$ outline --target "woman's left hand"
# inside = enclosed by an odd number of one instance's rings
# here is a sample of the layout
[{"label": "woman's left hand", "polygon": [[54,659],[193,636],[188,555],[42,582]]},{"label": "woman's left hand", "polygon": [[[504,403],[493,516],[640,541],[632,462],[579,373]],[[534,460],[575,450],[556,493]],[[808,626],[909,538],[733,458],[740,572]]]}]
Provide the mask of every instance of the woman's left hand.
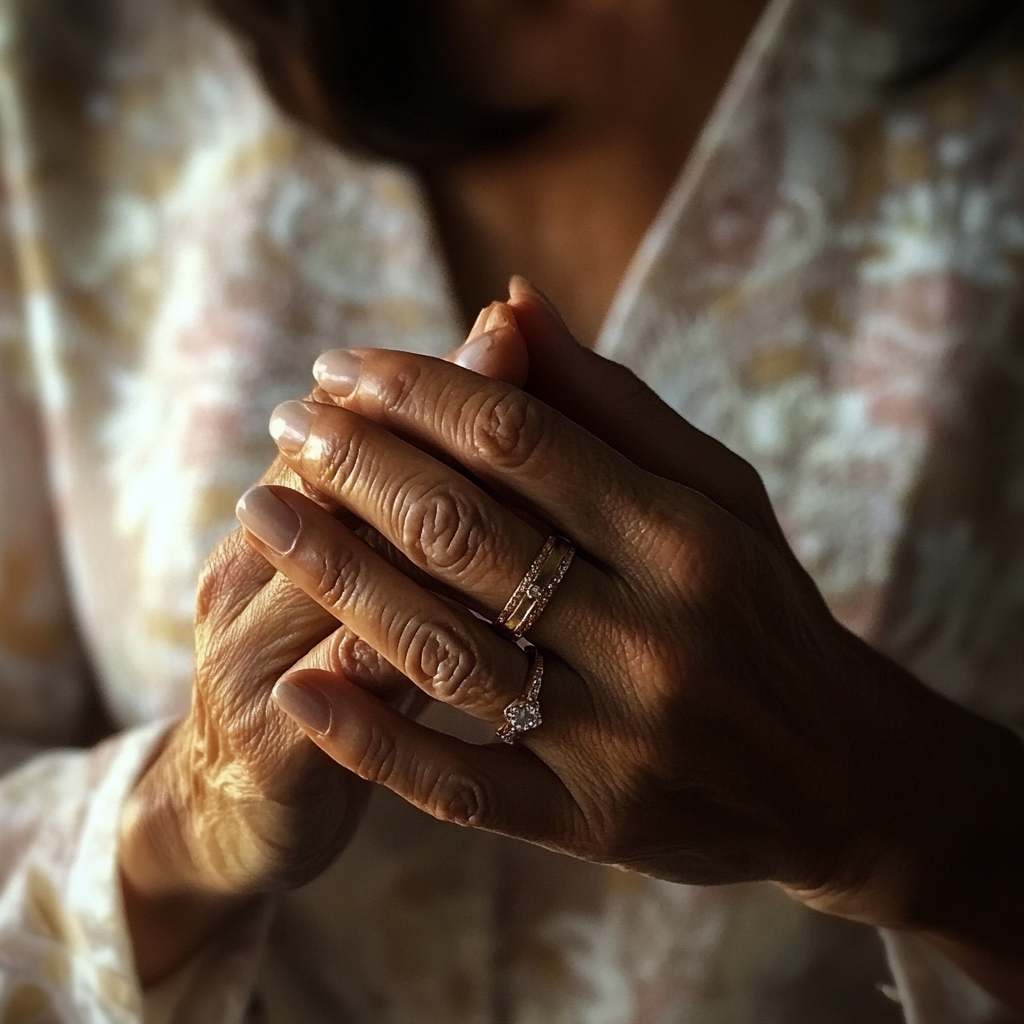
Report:
[{"label": "woman's left hand", "polygon": [[[491,620],[500,611],[551,532],[571,539],[579,554],[528,638],[544,651],[543,723],[513,745],[474,746],[416,723],[344,679],[299,668],[279,682],[276,695],[316,743],[343,765],[441,819],[521,838],[568,854],[690,884],[772,879],[808,905],[876,924],[964,932],[940,894],[986,842],[1019,823],[1005,811],[1006,786],[1020,786],[1019,743],[1013,735],[941,699],[839,625],[785,544],[759,480],[749,466],[675,415],[628,373],[591,355],[570,355],[594,380],[568,385],[573,413],[631,457],[525,391],[436,359],[370,350],[330,355],[318,402],[288,403],[277,411],[273,427],[285,461],[313,487],[348,507],[436,581],[446,597],[410,580],[310,499],[286,488],[270,488],[281,504],[271,548],[251,521],[252,542],[278,568],[430,695],[498,728],[506,705],[523,694],[529,657],[449,596]],[[516,317],[550,333],[562,328],[528,295],[515,307]],[[1006,926],[1019,935],[1018,906]]]}]

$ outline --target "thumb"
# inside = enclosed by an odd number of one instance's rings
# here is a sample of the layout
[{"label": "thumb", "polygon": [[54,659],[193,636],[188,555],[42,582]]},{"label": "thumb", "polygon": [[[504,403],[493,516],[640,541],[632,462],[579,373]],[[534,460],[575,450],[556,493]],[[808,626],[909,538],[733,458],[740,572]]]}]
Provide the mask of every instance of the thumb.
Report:
[{"label": "thumb", "polygon": [[485,376],[522,388],[525,384],[528,375],[529,361],[526,345],[517,325],[516,317],[508,303],[495,302],[481,311],[465,343],[447,356],[447,360]]}]

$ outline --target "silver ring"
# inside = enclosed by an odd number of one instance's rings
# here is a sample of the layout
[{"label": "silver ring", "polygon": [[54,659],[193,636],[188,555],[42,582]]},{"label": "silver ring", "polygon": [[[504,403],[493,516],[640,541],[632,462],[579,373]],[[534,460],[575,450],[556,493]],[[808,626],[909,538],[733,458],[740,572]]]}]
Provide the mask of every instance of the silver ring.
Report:
[{"label": "silver ring", "polygon": [[538,700],[544,673],[544,660],[540,651],[535,647],[530,647],[529,652],[530,659],[527,680],[523,695],[510,703],[504,710],[505,724],[496,732],[496,738],[508,744],[514,744],[521,734],[536,728],[542,724],[541,710]]}]

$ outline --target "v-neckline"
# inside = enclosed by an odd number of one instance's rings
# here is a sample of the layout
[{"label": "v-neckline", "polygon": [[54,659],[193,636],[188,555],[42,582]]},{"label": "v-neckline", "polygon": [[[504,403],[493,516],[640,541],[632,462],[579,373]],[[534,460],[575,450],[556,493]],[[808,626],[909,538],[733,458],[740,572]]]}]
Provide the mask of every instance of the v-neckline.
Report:
[{"label": "v-neckline", "polygon": [[593,351],[610,358],[615,357],[624,328],[645,288],[652,268],[672,238],[676,227],[702,183],[711,157],[717,150],[729,124],[761,78],[766,62],[776,50],[792,11],[799,0],[770,0],[742,51],[704,126],[658,212],[645,232],[620,281],[593,346]]}]

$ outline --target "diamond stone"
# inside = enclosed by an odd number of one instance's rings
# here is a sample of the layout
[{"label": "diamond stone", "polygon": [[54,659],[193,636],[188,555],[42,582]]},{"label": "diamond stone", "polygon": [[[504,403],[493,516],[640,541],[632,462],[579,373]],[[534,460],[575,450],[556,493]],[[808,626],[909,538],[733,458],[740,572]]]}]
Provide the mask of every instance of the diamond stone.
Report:
[{"label": "diamond stone", "polygon": [[542,722],[540,707],[538,703],[530,701],[515,701],[505,709],[505,719],[518,732],[524,732],[538,727]]},{"label": "diamond stone", "polygon": [[542,591],[535,583],[526,588],[526,594],[530,599],[535,600],[539,599],[542,595]]}]

